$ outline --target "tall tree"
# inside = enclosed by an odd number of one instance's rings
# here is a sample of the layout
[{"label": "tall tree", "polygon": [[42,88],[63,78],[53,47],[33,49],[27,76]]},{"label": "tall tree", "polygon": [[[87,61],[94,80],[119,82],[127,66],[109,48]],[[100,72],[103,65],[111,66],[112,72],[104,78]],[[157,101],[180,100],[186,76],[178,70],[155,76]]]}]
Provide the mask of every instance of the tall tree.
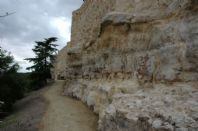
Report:
[{"label": "tall tree", "polygon": [[32,78],[34,79],[35,85],[36,86],[40,87],[44,85],[45,84],[47,79],[50,78],[51,78],[50,72],[50,68],[54,67],[52,63],[54,59],[57,52],[57,48],[55,48],[59,45],[53,44],[53,43],[57,41],[57,38],[55,37],[51,37],[49,38],[43,40],[45,41],[37,41],[35,42],[36,44],[33,49],[32,49],[35,54],[35,57],[33,58],[28,58],[24,60],[27,60],[33,63],[33,66],[27,68],[28,70],[32,70]]}]

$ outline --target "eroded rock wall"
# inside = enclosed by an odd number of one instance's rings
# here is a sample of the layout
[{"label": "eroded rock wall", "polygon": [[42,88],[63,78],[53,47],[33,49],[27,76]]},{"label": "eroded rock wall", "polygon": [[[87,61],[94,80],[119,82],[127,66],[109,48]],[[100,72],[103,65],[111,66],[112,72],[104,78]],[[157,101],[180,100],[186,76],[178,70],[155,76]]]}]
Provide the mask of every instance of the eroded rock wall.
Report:
[{"label": "eroded rock wall", "polygon": [[[65,48],[64,57],[65,65],[59,67],[56,74],[62,74],[67,80],[65,94],[74,96],[83,101],[97,113],[99,114],[99,130],[104,131],[146,131],[144,130],[153,131],[198,131],[198,87],[197,85],[198,75],[198,1],[196,0],[131,0],[86,0],[79,10],[73,12],[73,17],[71,41]],[[61,62],[61,59],[56,62]]]},{"label": "eroded rock wall", "polygon": [[53,78],[54,79],[56,80],[61,79],[65,79],[65,73],[67,65],[66,59],[65,55],[66,57],[67,51],[65,46],[64,48],[63,48],[59,51],[57,55],[53,66],[55,67],[51,69],[51,74]]}]

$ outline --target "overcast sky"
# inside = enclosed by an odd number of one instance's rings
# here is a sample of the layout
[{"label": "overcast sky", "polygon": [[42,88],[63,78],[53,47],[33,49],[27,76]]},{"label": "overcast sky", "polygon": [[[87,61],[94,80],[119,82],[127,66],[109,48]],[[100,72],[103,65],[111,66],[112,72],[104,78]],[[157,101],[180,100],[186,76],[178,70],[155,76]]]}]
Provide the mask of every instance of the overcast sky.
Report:
[{"label": "overcast sky", "polygon": [[5,17],[0,17],[0,46],[7,50],[11,52],[15,59],[15,61],[19,63],[22,68],[20,71],[25,72],[27,67],[31,64],[24,60],[24,58],[33,57],[34,55],[32,49],[34,45],[34,41],[39,41],[49,37],[55,36],[59,39],[57,43],[59,45],[59,49],[66,45],[66,43],[70,40],[71,20],[72,15],[72,11],[77,9],[82,5],[83,0],[0,0],[0,15],[4,15],[7,12],[11,13],[12,12],[16,12],[15,14]]}]

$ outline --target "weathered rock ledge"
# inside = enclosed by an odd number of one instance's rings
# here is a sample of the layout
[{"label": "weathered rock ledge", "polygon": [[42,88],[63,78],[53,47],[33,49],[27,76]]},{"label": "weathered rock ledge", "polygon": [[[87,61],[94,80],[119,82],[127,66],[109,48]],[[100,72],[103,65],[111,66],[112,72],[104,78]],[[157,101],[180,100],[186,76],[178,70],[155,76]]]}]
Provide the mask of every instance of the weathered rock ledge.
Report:
[{"label": "weathered rock ledge", "polygon": [[163,130],[174,131],[172,130],[181,131],[185,130],[196,131],[198,128],[197,122],[198,118],[198,105],[197,101],[198,97],[197,87],[196,87],[198,83],[191,82],[185,83],[175,83],[171,85],[160,84],[156,84],[151,88],[147,88],[139,87],[139,84],[135,82],[137,81],[116,79],[112,80],[101,79],[97,80],[87,80],[80,79],[73,81],[67,81],[66,90],[65,94],[70,95],[76,97],[84,102],[97,113],[99,114],[99,129],[103,131],[127,131],[134,130],[141,131],[148,130],[146,131],[160,130],[165,131]]},{"label": "weathered rock ledge", "polygon": [[99,130],[104,131],[177,131],[198,131],[198,58],[198,0],[148,0],[86,0],[80,9],[73,12],[73,18],[71,40],[66,47],[59,52],[53,73],[56,79],[66,79],[65,94],[76,97],[84,102],[97,113],[99,114]]}]

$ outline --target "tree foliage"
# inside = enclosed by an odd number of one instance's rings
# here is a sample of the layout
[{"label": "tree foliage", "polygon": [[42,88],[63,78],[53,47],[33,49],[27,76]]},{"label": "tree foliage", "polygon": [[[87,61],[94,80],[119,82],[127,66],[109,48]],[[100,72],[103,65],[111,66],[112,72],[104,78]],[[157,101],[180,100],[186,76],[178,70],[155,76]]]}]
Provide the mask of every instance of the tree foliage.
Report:
[{"label": "tree foliage", "polygon": [[43,40],[45,41],[37,41],[35,42],[36,44],[33,49],[32,49],[35,54],[35,57],[33,58],[28,58],[24,59],[26,60],[33,63],[33,66],[27,68],[28,70],[32,70],[31,76],[33,80],[33,83],[32,83],[34,86],[39,88],[46,84],[46,80],[49,78],[51,78],[50,70],[53,66],[52,64],[55,58],[55,56],[57,51],[56,47],[59,45],[53,44],[53,43],[57,41],[57,38],[55,37],[52,37],[48,38]]},{"label": "tree foliage", "polygon": [[12,55],[11,57],[11,53],[10,53],[5,50],[3,50],[0,46],[0,73],[2,74],[6,72],[15,72],[19,69],[19,65],[16,63],[14,63],[14,59]]},{"label": "tree foliage", "polygon": [[2,111],[6,112],[10,110],[12,106],[13,103],[18,99],[22,97],[23,97],[23,83],[17,75],[17,70],[19,69],[19,65],[18,64],[14,62],[14,58],[13,57],[10,53],[5,50],[3,50],[0,46],[0,100],[1,104],[4,103],[2,107],[2,104],[0,108],[0,112]]}]

